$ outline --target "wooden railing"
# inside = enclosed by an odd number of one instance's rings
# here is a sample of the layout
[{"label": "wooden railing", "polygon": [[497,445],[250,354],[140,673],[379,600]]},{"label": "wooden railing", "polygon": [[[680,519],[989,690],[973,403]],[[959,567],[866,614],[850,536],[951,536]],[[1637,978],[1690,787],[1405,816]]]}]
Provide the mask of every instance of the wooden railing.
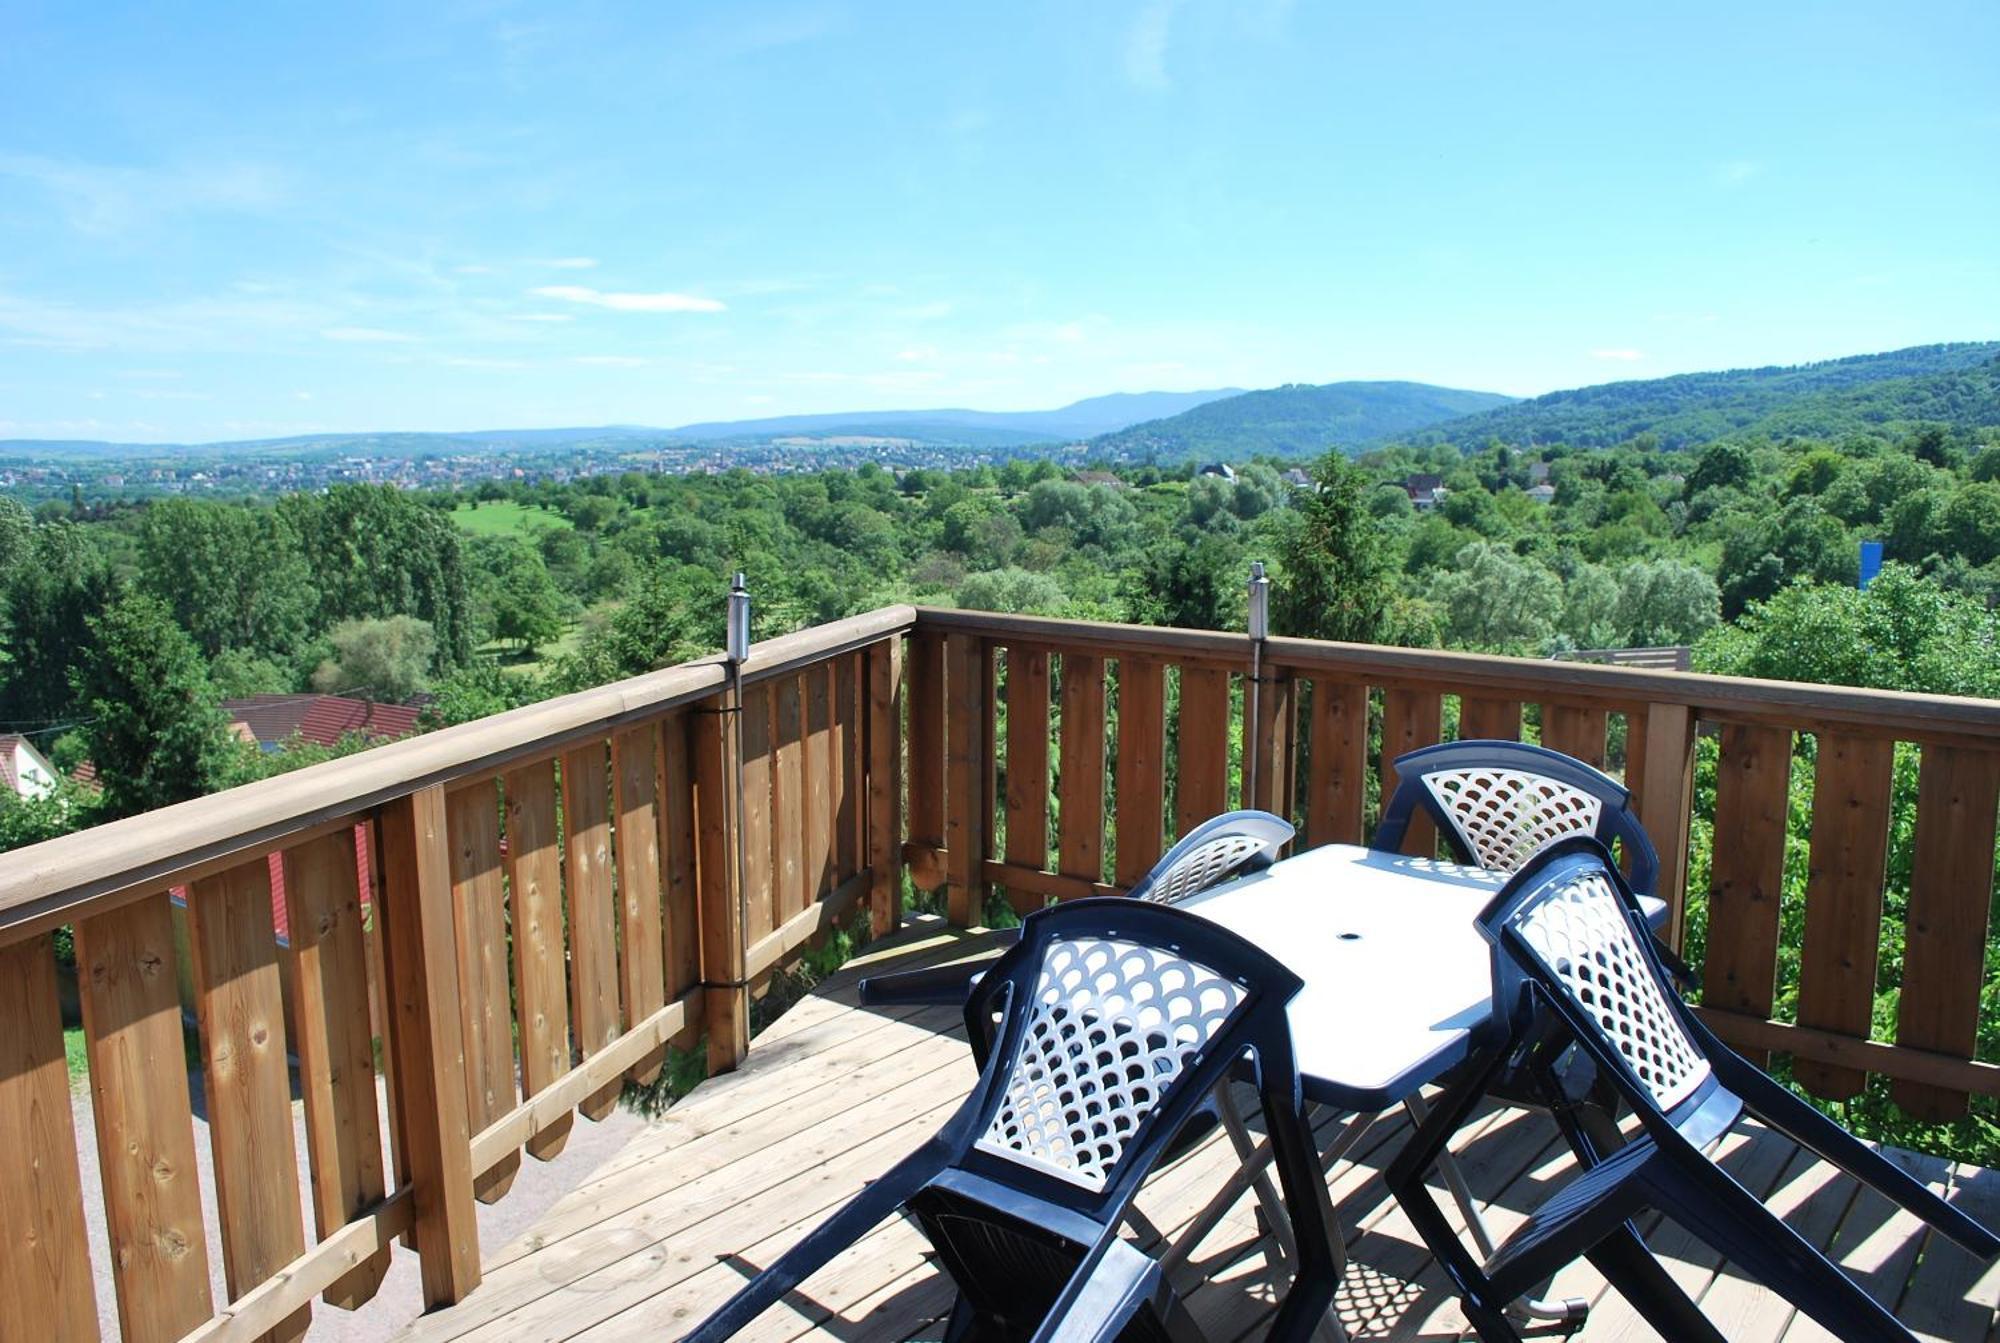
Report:
[{"label": "wooden railing", "polygon": [[[706,1033],[709,1069],[733,1067],[747,1049],[750,994],[851,909],[885,930],[900,917],[900,656],[912,609],[900,606],[757,645],[735,674],[717,659],[693,663],[428,735],[17,851],[0,859],[0,1339],[98,1337],[91,1262],[109,1265],[125,1340],[297,1338],[317,1296],[350,1309],[375,1295],[398,1236],[418,1252],[426,1302],[455,1301],[479,1281],[475,1202],[504,1196],[522,1159],[560,1152],[577,1112],[604,1118],[626,1080],[656,1077],[668,1046]],[[86,1236],[52,930],[73,927],[83,1038],[110,1243],[92,1248]],[[184,889],[216,1206],[198,1178],[169,889]],[[295,1149],[289,1055],[297,1056],[314,1233],[308,1248]],[[274,937],[271,854],[279,854],[290,945]],[[226,1303],[213,1301],[205,1225],[219,1227]],[[388,1153],[375,1073],[378,1048],[386,1083]],[[357,866],[358,837],[373,860],[372,880]]]},{"label": "wooden railing", "polygon": [[[1823,1096],[1854,1095],[1870,1072],[1891,1078],[1897,1102],[1926,1119],[1962,1114],[1969,1094],[2000,1095],[2000,1067],[1974,1057],[2000,792],[2000,703],[1482,656],[896,607],[757,645],[735,676],[719,659],[696,662],[378,749],[0,856],[0,1338],[97,1336],[91,1262],[108,1265],[128,1341],[298,1336],[316,1297],[349,1308],[373,1296],[398,1237],[419,1254],[426,1302],[457,1300],[479,1281],[475,1202],[503,1197],[522,1159],[558,1153],[578,1111],[601,1118],[627,1079],[654,1076],[669,1045],[704,1037],[711,1072],[743,1058],[756,987],[852,910],[880,933],[899,920],[901,878],[945,890],[952,920],[973,923],[996,888],[1018,907],[1127,888],[1188,825],[1244,802],[1293,815],[1311,843],[1364,840],[1401,752],[1454,735],[1538,739],[1624,775],[1660,851],[1675,938],[1692,907],[1707,917],[1702,1011],[1740,1047],[1792,1054],[1798,1080]],[[1896,755],[1918,753],[1900,998],[1892,1040],[1871,1037]],[[53,931],[72,928],[109,1244],[92,1247],[85,1232]],[[1816,739],[1795,1021],[1774,1018],[1794,741]],[[184,887],[215,1195],[199,1187],[169,891]],[[311,1187],[300,1196],[287,1056],[295,1055]],[[1697,739],[1717,735],[1713,803],[1695,801]],[[1690,833],[1713,833],[1709,881],[1689,890]],[[273,937],[270,855],[278,855],[291,945]],[[226,1301],[214,1300],[205,1244],[218,1226]]]},{"label": "wooden railing", "polygon": [[[1678,943],[1691,903],[1704,907],[1707,929],[1700,1009],[1721,1035],[1751,1054],[1790,1053],[1799,1083],[1830,1100],[1857,1095],[1871,1072],[1890,1078],[1896,1103],[1933,1122],[1964,1114],[1969,1094],[2000,1095],[2000,1066],[1975,1058],[2000,800],[2000,702],[1386,647],[1123,626],[920,608],[908,656],[910,810],[906,859],[919,886],[945,885],[950,916],[973,919],[993,887],[1019,907],[1128,887],[1187,826],[1234,805],[1264,806],[1298,820],[1309,844],[1365,841],[1401,753],[1451,737],[1521,738],[1526,705],[1542,743],[1622,775],[1662,859],[1661,893],[1672,903],[1670,938]],[[1906,915],[1901,920],[1901,987],[1892,1041],[1872,1039],[1897,744],[1919,753]],[[1775,1020],[1794,739],[1813,736],[1810,836],[1794,1020]],[[1697,732],[1719,736],[1713,801],[1696,813],[1693,784]],[[1708,882],[1689,890],[1689,838],[1697,820],[1712,836]],[[1413,824],[1406,847],[1434,852],[1435,832]]]}]

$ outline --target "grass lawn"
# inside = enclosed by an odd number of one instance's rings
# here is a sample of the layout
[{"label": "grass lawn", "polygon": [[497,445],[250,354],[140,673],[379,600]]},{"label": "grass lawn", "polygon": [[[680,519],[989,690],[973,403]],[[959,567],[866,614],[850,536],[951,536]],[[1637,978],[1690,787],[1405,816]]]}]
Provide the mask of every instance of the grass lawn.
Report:
[{"label": "grass lawn", "polygon": [[517,647],[510,643],[491,642],[476,650],[479,656],[493,658],[505,675],[524,675],[534,670],[544,661],[556,655],[573,651],[581,638],[581,624],[572,623],[559,639],[539,647],[532,657],[523,657]]},{"label": "grass lawn", "polygon": [[550,527],[572,530],[573,524],[562,514],[540,507],[503,500],[454,509],[451,514],[453,520],[462,530],[475,535],[487,535],[528,537],[534,530]]},{"label": "grass lawn", "polygon": [[63,1034],[67,1073],[72,1087],[81,1086],[87,1075],[86,1047],[82,1027],[67,1027]]}]

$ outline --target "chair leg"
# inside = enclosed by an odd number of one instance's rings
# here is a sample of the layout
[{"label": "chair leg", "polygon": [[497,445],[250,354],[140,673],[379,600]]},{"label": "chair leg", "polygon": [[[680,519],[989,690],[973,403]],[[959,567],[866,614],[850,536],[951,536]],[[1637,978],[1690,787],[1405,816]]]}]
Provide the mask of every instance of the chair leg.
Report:
[{"label": "chair leg", "polygon": [[[1289,1214],[1266,1169],[1259,1162],[1252,1179],[1252,1186],[1259,1206],[1258,1219],[1266,1236],[1266,1256],[1274,1270],[1285,1260],[1296,1262],[1297,1251],[1292,1239]],[[1241,1164],[1248,1169],[1258,1153],[1259,1145],[1249,1132],[1232,1094],[1229,1082],[1224,1082],[1216,1091],[1217,1114]]]},{"label": "chair leg", "polygon": [[2000,1237],[1945,1201],[1932,1190],[1739,1056],[1718,1062],[1724,1085],[1737,1094],[1752,1113],[1827,1161],[1841,1167],[1981,1258],[2000,1257]]},{"label": "chair leg", "polygon": [[1697,1156],[1694,1161],[1665,1163],[1660,1173],[1645,1180],[1651,1203],[1684,1227],[1702,1237],[1731,1262],[1780,1295],[1845,1343],[1914,1343],[1910,1332],[1882,1305],[1720,1169]]},{"label": "chair leg", "polygon": [[1728,1343],[1725,1339],[1646,1248],[1643,1241],[1628,1223],[1585,1254],[1588,1260],[1660,1336],[1675,1343]]}]

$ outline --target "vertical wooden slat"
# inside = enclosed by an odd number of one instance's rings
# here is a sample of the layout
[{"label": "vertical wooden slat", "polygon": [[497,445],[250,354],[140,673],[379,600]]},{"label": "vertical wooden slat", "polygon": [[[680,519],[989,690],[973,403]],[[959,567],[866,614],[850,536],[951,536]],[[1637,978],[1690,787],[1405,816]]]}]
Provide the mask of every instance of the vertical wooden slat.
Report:
[{"label": "vertical wooden slat", "polygon": [[735,1068],[747,1052],[749,1019],[745,953],[748,943],[743,912],[739,841],[742,823],[732,763],[740,759],[740,713],[719,698],[693,711],[690,722],[695,794],[694,813],[697,847],[697,888],[708,1071],[712,1074]]},{"label": "vertical wooden slat", "polygon": [[1601,708],[1560,704],[1544,704],[1542,715],[1542,746],[1571,756],[1601,770],[1605,766],[1607,733],[1607,711]]},{"label": "vertical wooden slat", "polygon": [[[203,1055],[207,1113],[227,1290],[232,1301],[267,1280],[303,1252],[304,1241],[291,1110],[283,1000],[274,929],[269,863],[261,857],[193,884],[188,896],[188,927]],[[312,1315],[304,1306],[263,1337],[273,1341],[302,1338]]]},{"label": "vertical wooden slat", "polygon": [[[317,1235],[322,1239],[383,1199],[386,1182],[379,1127],[369,1003],[368,967],[359,897],[354,830],[347,829],[297,845],[283,854],[290,939],[294,953],[291,981],[294,1035],[312,1175],[311,1189]],[[375,1296],[391,1257],[386,1246],[330,1287],[322,1299],[343,1309],[353,1309]]]},{"label": "vertical wooden slat", "polygon": [[1117,759],[1115,767],[1116,809],[1115,881],[1127,889],[1143,878],[1162,854],[1164,841],[1165,682],[1163,665],[1155,659],[1129,654],[1119,659]]},{"label": "vertical wooden slat", "polygon": [[75,931],[90,1080],[121,1336],[128,1343],[170,1343],[210,1318],[211,1297],[175,969],[174,935],[168,897],[164,892],[80,921]]},{"label": "vertical wooden slat", "polygon": [[901,922],[901,881],[902,643],[893,637],[869,648],[867,655],[868,708],[864,718],[867,746],[867,860],[870,870],[870,927],[876,937],[892,932]]},{"label": "vertical wooden slat", "polygon": [[[660,728],[661,761],[659,768],[663,795],[660,804],[663,897],[662,925],[667,1000],[674,1001],[696,987],[701,979],[700,925],[698,916],[697,851],[693,780],[690,765],[690,716],[683,711],[666,717]],[[700,1023],[691,1021],[677,1046],[697,1032]]]},{"label": "vertical wooden slat", "polygon": [[[556,1082],[570,1067],[571,1052],[559,830],[553,765],[542,761],[508,773],[504,779],[507,847],[522,1083],[525,1094],[531,1097]],[[527,1141],[527,1151],[541,1161],[554,1158],[564,1147],[573,1125],[573,1113],[568,1113]]]},{"label": "vertical wooden slat", "polygon": [[948,857],[947,916],[954,925],[969,926],[982,915],[986,888],[983,869],[992,810],[989,793],[991,764],[986,752],[991,702],[984,694],[991,653],[983,641],[971,635],[951,634],[946,641],[947,731],[947,805],[945,835]]},{"label": "vertical wooden slat", "polygon": [[[1038,649],[1010,648],[1007,655],[1007,759],[1005,779],[1006,860],[1011,864],[1042,870],[1048,863],[1050,691],[1049,654]],[[1025,914],[1045,902],[1039,893],[1008,890],[1015,912]]]},{"label": "vertical wooden slat", "polygon": [[385,958],[394,1020],[393,1052],[403,1131],[403,1148],[415,1204],[414,1236],[420,1257],[422,1292],[426,1307],[454,1303],[479,1284],[480,1260],[470,1157],[456,950],[454,943],[445,797],[435,784],[385,805],[377,822],[384,869]]},{"label": "vertical wooden slat", "polygon": [[1243,807],[1262,809],[1290,819],[1293,813],[1294,773],[1292,767],[1292,746],[1295,735],[1295,682],[1290,673],[1266,669],[1253,696],[1248,676],[1244,682],[1244,734]]},{"label": "vertical wooden slat", "polygon": [[1368,739],[1368,689],[1365,684],[1337,682],[1322,678],[1312,683],[1307,766],[1308,770],[1306,837],[1309,848],[1329,843],[1363,843]]},{"label": "vertical wooden slat", "polygon": [[747,905],[747,923],[743,933],[750,944],[774,930],[776,914],[773,859],[774,809],[773,782],[772,696],[768,686],[760,684],[743,690],[738,738],[741,755],[743,892]]},{"label": "vertical wooden slat", "polygon": [[[1769,1018],[1774,998],[1791,756],[1791,733],[1786,729],[1734,724],[1724,725],[1717,774],[1712,873],[1702,999],[1707,1007]],[[1762,1067],[1767,1059],[1761,1051],[1744,1051]]]},{"label": "vertical wooden slat", "polygon": [[1059,870],[1065,875],[1099,882],[1103,876],[1103,858],[1106,713],[1104,662],[1096,656],[1067,652],[1062,658],[1060,687],[1061,717],[1059,753],[1060,801],[1058,848]]},{"label": "vertical wooden slat", "polygon": [[860,871],[865,843],[866,800],[862,795],[867,763],[859,728],[864,716],[859,697],[867,689],[866,652],[838,658],[832,668],[833,689],[828,741],[828,784],[833,827],[832,871],[827,883],[829,889]]},{"label": "vertical wooden slat", "polygon": [[[1798,1008],[1798,1023],[1863,1040],[1869,1038],[1873,1013],[1892,784],[1893,742],[1824,732],[1818,742]],[[1860,1093],[1866,1081],[1866,1072],[1799,1058],[1794,1063],[1794,1078],[1818,1097],[1843,1100]]]},{"label": "vertical wooden slat", "polygon": [[1201,822],[1229,809],[1230,707],[1230,674],[1221,668],[1183,667],[1180,673],[1180,705],[1178,731],[1176,802],[1177,835],[1184,835]]},{"label": "vertical wooden slat", "polygon": [[[499,800],[489,779],[447,793],[447,822],[468,1093],[468,1119],[475,1134],[508,1112],[515,1103],[515,1068],[499,823]],[[508,1193],[520,1163],[515,1152],[495,1166],[475,1176],[475,1197],[490,1204]]]},{"label": "vertical wooden slat", "polygon": [[1627,785],[1634,790],[1636,810],[1660,860],[1657,894],[1670,906],[1663,936],[1677,949],[1683,944],[1694,758],[1695,717],[1687,705],[1656,703],[1648,706],[1642,719],[1635,713],[1628,716],[1628,732],[1643,723],[1643,747],[1636,756],[1628,751]]},{"label": "vertical wooden slat", "polygon": [[1458,738],[1462,740],[1497,740],[1518,741],[1521,733],[1522,710],[1521,701],[1467,696],[1461,698]]},{"label": "vertical wooden slat", "polygon": [[[612,743],[614,783],[615,837],[621,940],[621,992],[628,1029],[648,1019],[665,1006],[657,770],[659,766],[658,728],[644,723],[614,735]],[[627,1077],[644,1085],[658,1077],[664,1061],[663,1045],[628,1069]]]},{"label": "vertical wooden slat", "polygon": [[[609,1046],[620,1034],[617,946],[617,914],[613,887],[609,779],[605,744],[595,741],[564,754],[562,765],[566,879],[571,962],[570,969],[571,1013],[578,1049],[586,1058]],[[584,1100],[577,1109],[591,1120],[602,1120],[614,1109],[623,1080],[613,1080]]]},{"label": "vertical wooden slat", "polygon": [[[908,702],[907,791],[907,829],[912,846],[936,850],[945,846],[946,770],[947,762],[944,641],[940,634],[913,632],[908,643],[904,693]],[[921,862],[910,869],[913,882],[921,889],[932,889],[944,876]]]},{"label": "vertical wooden slat", "polygon": [[[2000,752],[1926,744],[1922,753],[1896,1043],[1969,1059],[1978,1041],[1984,961],[1993,888],[1996,806],[2000,806]],[[1902,1109],[1927,1122],[1945,1122],[1967,1112],[1967,1093],[1899,1079],[1891,1084],[1891,1096]]]},{"label": "vertical wooden slat", "polygon": [[0,1151],[6,1154],[0,1162],[0,1339],[47,1339],[54,1343],[86,1343],[99,1337],[64,1047],[52,938],[45,933],[0,949]]},{"label": "vertical wooden slat", "polygon": [[835,843],[835,807],[833,781],[838,771],[833,739],[832,666],[822,664],[808,669],[804,676],[804,812],[805,822],[803,883],[806,903],[810,903],[836,885],[834,865]]},{"label": "vertical wooden slat", "polygon": [[774,928],[805,909],[810,899],[806,855],[807,836],[801,676],[793,675],[778,679],[773,690],[773,793],[772,868],[774,875]]},{"label": "vertical wooden slat", "polygon": [[[1441,700],[1438,692],[1393,688],[1384,691],[1380,779],[1381,805],[1386,808],[1399,778],[1393,762],[1401,755],[1438,742],[1441,736]],[[1403,853],[1427,857],[1436,853],[1437,838],[1434,824],[1421,807],[1414,812],[1405,834]]]}]

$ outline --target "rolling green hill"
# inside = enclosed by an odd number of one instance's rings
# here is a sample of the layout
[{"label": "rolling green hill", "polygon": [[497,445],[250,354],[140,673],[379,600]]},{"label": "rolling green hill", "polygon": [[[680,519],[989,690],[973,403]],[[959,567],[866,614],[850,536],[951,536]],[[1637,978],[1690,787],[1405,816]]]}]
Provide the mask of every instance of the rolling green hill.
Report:
[{"label": "rolling green hill", "polygon": [[1801,365],[1691,374],[1653,380],[1620,382],[1552,393],[1440,424],[1406,438],[1476,449],[1495,439],[1516,446],[1562,443],[1586,447],[1612,446],[1649,433],[1665,448],[1692,446],[1739,433],[1830,437],[1924,420],[1942,421],[1967,428],[2000,423],[2000,401],[1995,397],[1993,360],[2000,356],[2000,341],[1934,345]]},{"label": "rolling green hill", "polygon": [[1430,425],[1509,403],[1509,398],[1497,394],[1453,389],[1412,382],[1340,382],[1321,385],[1293,384],[1215,400],[1170,417],[1138,424],[1091,440],[1093,447],[1112,457],[1239,458],[1254,453],[1314,456],[1333,446],[1352,449],[1382,438],[1406,435]]}]

